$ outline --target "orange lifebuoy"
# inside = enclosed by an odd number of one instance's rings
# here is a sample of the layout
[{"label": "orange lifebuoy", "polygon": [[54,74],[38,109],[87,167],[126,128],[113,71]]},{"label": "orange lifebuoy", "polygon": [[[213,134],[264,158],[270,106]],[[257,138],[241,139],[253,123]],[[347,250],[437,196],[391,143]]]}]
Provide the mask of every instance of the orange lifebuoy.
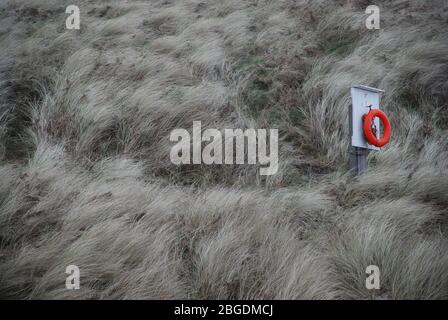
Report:
[{"label": "orange lifebuoy", "polygon": [[[363,129],[365,137],[370,144],[378,147],[382,147],[387,144],[390,140],[391,134],[391,126],[388,118],[384,112],[378,109],[371,109],[363,118]],[[384,130],[384,135],[380,138],[376,138],[376,133],[372,128],[372,124],[375,117],[379,118],[383,124]]]}]

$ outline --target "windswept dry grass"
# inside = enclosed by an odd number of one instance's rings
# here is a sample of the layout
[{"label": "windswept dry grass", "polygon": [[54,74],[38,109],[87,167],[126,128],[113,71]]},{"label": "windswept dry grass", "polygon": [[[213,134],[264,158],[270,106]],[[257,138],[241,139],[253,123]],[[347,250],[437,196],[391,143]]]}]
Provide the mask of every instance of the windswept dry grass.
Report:
[{"label": "windswept dry grass", "polygon": [[[364,11],[371,2],[362,0],[230,0],[76,1],[81,10],[81,30],[65,30],[66,0],[6,0],[0,2],[0,298],[129,299],[247,299],[448,299],[448,3],[444,1],[396,0],[375,2],[381,9],[381,30],[367,30]],[[176,128],[190,129],[194,120],[201,120],[204,128],[279,128],[279,171],[275,176],[260,176],[256,165],[173,165],[169,159],[169,133]],[[389,114],[394,129],[390,146],[370,155],[369,173],[355,179],[347,173],[349,87],[359,83],[385,89],[381,107]],[[372,263],[381,269],[381,290],[365,289],[365,268]],[[81,289],[65,289],[65,268],[72,263],[81,269]]]}]

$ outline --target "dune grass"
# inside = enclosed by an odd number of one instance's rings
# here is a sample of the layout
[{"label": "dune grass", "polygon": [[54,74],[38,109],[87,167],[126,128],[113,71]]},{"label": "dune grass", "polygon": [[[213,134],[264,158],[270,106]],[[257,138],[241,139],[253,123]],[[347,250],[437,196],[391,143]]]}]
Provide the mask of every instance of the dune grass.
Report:
[{"label": "dune grass", "polygon": [[[448,24],[448,3],[444,1],[395,0],[375,2],[381,9],[381,30],[367,30],[364,24],[366,1],[302,0],[228,0],[78,1],[81,12],[81,30],[65,30],[65,0],[7,0],[0,2],[0,248],[0,298],[43,299],[448,299]],[[279,132],[279,169],[277,175],[261,177],[257,165],[174,165],[169,161],[171,129],[189,128],[198,119],[204,128],[277,128]],[[381,107],[389,114],[394,132],[390,146],[369,156],[369,173],[356,178],[347,173],[349,87],[358,83],[385,89]],[[81,270],[81,289],[65,289],[65,268],[74,263]],[[372,264],[381,268],[381,290],[365,289],[366,267]]]}]

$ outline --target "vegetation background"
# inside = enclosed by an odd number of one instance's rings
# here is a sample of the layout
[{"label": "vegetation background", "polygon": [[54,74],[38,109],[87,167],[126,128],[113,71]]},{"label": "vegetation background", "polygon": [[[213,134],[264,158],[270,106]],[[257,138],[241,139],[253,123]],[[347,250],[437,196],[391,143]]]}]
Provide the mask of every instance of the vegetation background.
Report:
[{"label": "vegetation background", "polygon": [[[0,294],[1,298],[122,299],[444,299],[448,298],[448,4],[446,0],[349,0],[170,0],[132,1],[0,0]],[[190,128],[194,120],[202,121],[203,128],[279,128],[279,172],[264,178],[253,165],[175,166],[169,161],[169,134],[173,128]],[[347,173],[349,87],[358,83],[385,89],[381,107],[390,117],[394,133],[390,145],[369,157],[369,173],[356,179]],[[381,269],[381,290],[365,289],[365,268],[373,263]],[[381,8],[381,30],[367,30],[365,8],[373,3]],[[81,30],[67,30],[65,8],[72,3],[81,9]],[[66,267],[73,263],[81,269],[81,289],[65,289]]]}]

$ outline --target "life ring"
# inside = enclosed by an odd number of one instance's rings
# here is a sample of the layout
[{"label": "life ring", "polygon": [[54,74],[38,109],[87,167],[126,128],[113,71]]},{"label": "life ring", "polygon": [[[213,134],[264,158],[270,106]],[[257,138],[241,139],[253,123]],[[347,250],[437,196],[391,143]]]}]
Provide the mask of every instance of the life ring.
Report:
[{"label": "life ring", "polygon": [[[368,113],[364,115],[363,120],[363,129],[365,137],[369,143],[369,144],[373,145],[377,147],[382,147],[387,144],[390,140],[391,136],[391,127],[390,122],[388,118],[384,112],[378,109],[371,109]],[[376,133],[376,129],[373,124],[374,117],[378,117],[383,124],[384,129],[384,133],[381,138],[377,138]]]}]

